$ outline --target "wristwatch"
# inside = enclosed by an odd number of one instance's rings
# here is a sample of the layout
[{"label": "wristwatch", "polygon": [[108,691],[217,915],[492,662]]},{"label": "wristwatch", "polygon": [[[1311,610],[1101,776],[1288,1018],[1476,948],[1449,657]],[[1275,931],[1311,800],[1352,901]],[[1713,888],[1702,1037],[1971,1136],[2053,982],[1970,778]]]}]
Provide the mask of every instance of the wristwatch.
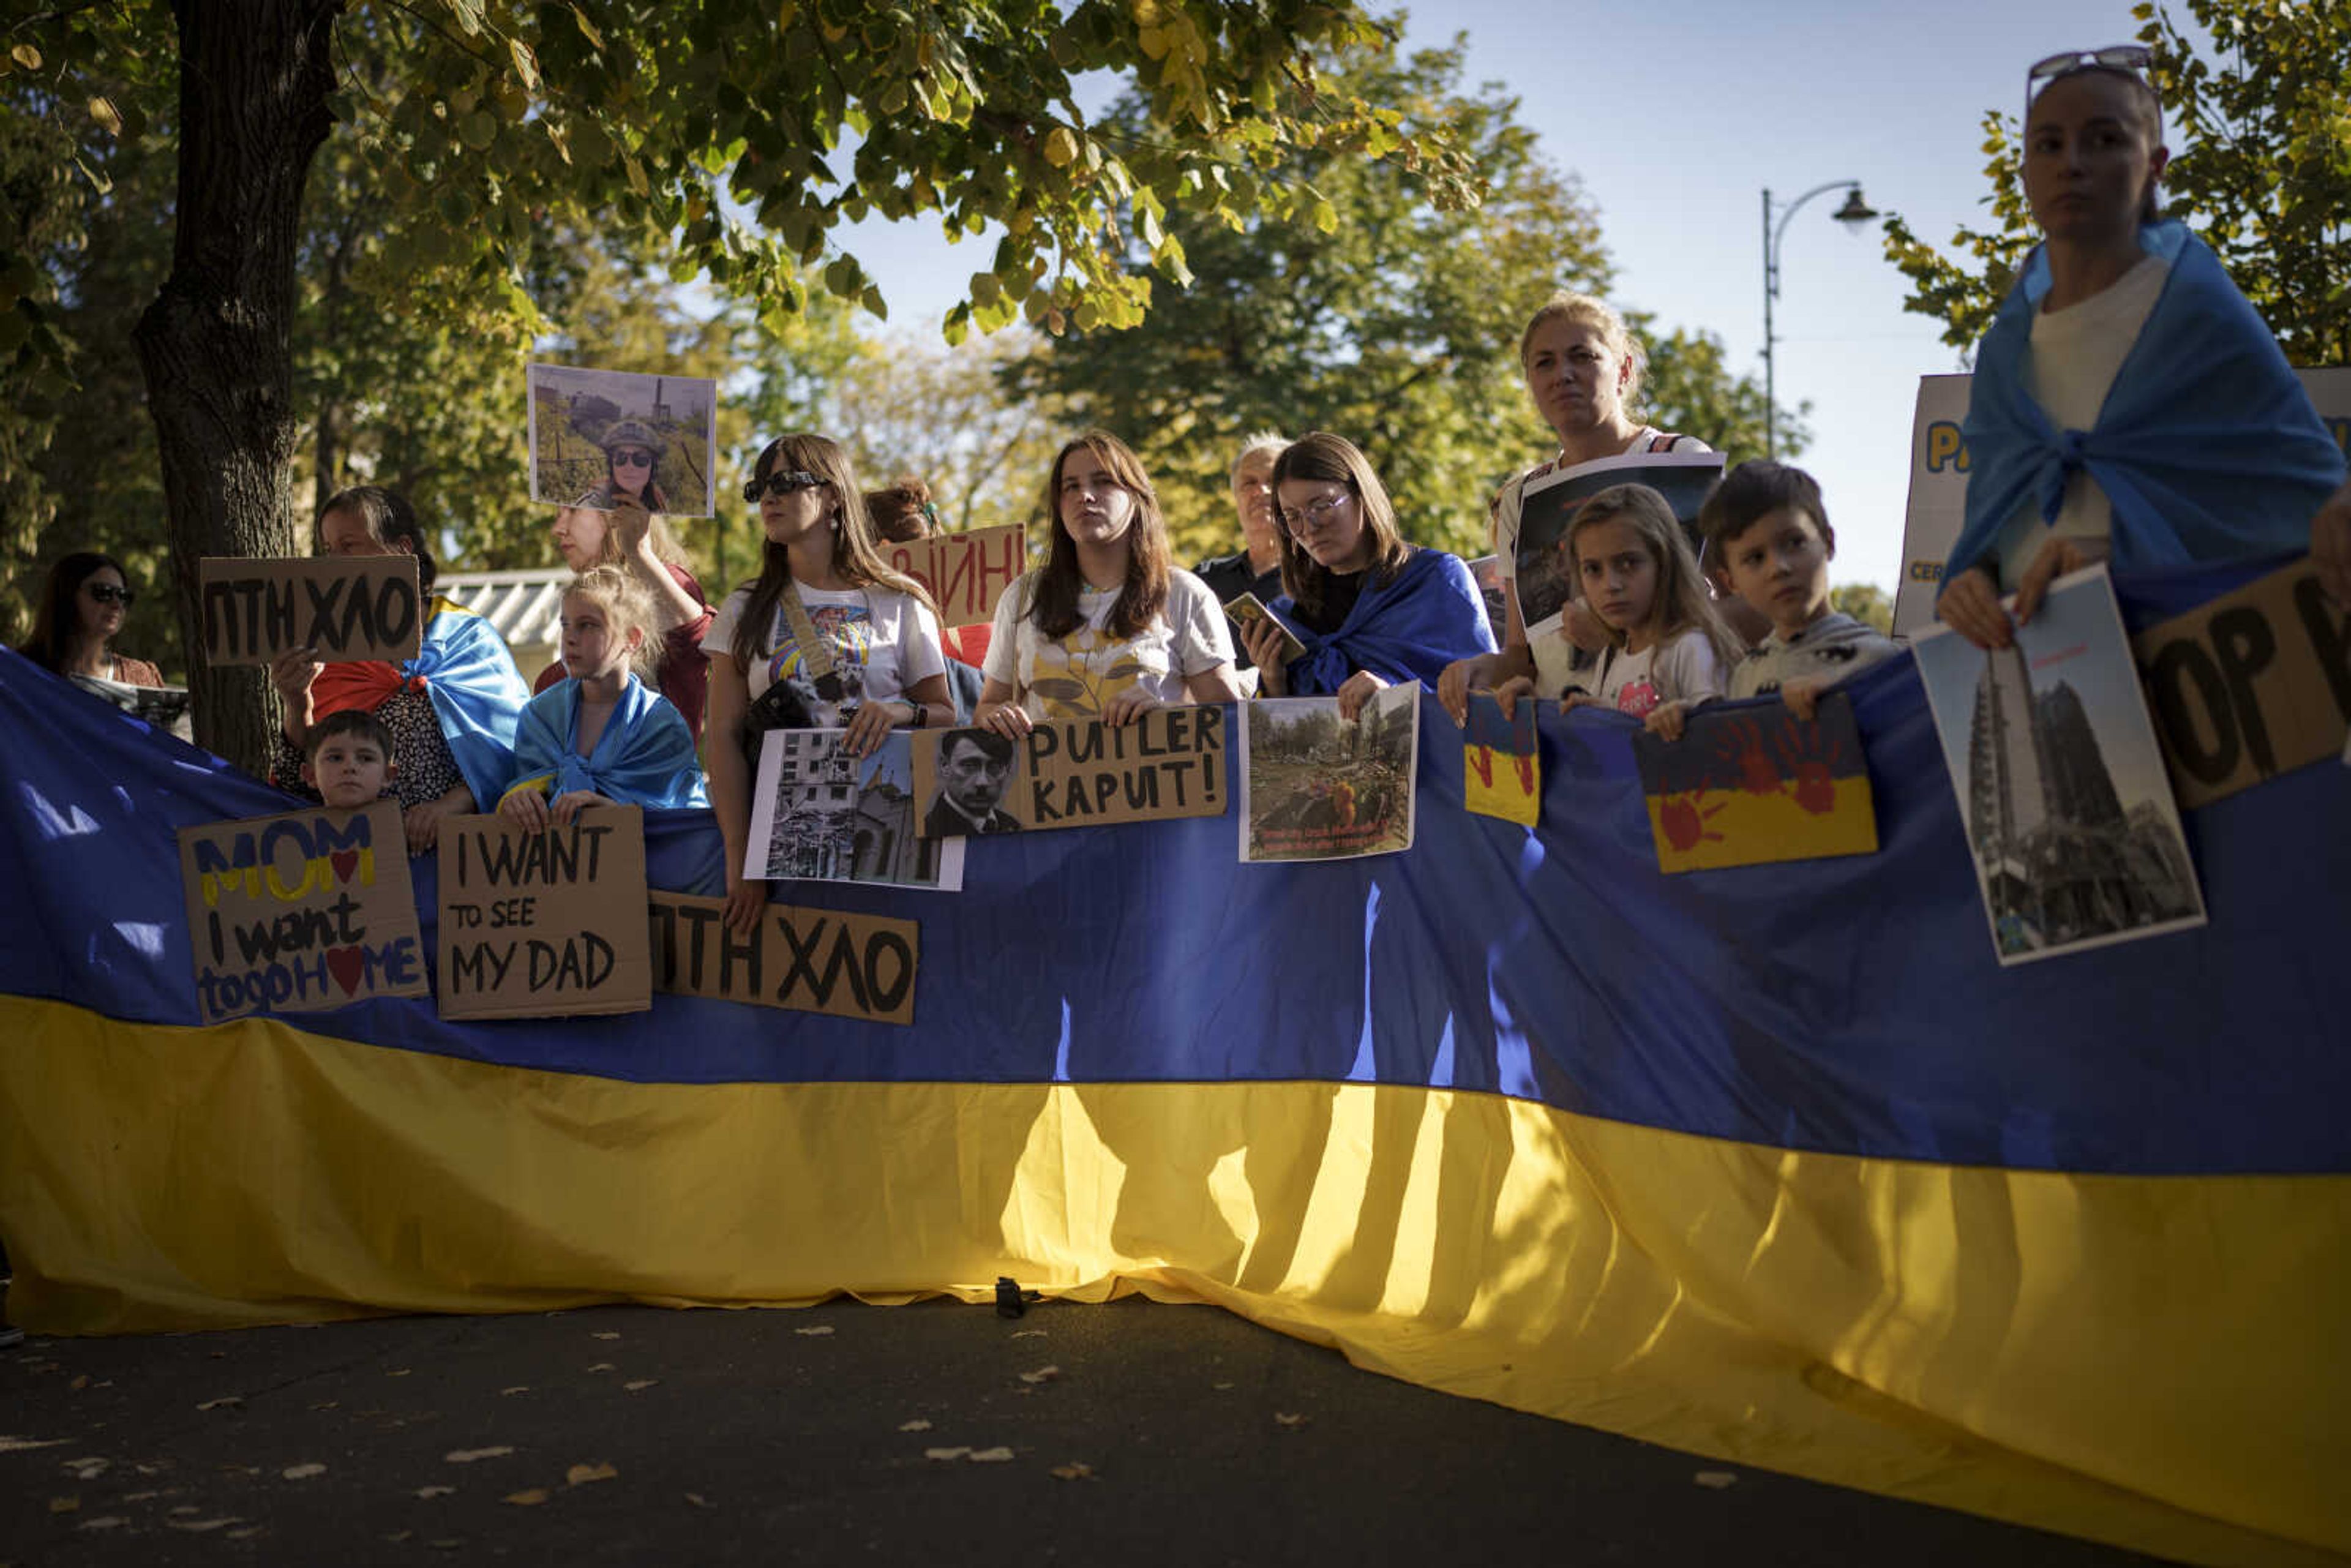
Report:
[{"label": "wristwatch", "polygon": [[927,706],[922,702],[905,698],[912,710],[913,715],[908,727],[918,729],[925,727],[927,724]]}]

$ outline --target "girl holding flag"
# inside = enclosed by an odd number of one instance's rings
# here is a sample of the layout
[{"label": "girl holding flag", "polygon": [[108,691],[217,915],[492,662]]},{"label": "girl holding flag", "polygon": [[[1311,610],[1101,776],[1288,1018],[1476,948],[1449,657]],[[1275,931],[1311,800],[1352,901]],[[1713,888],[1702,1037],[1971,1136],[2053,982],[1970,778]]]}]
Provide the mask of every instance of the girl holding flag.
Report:
[{"label": "girl holding flag", "polygon": [[375,660],[321,665],[307,648],[283,654],[270,666],[270,678],[283,703],[284,721],[270,770],[279,787],[316,799],[300,781],[304,738],[311,724],[333,712],[358,707],[372,712],[392,736],[397,768],[393,791],[402,806],[412,854],[434,848],[442,817],[470,812],[496,799],[512,776],[515,727],[529,694],[501,636],[486,620],[432,592],[436,570],[414,511],[403,497],[380,486],[363,486],[340,491],[322,507],[313,534],[317,555],[350,557],[409,554],[419,558],[420,589],[429,611],[419,657],[398,665]]}]

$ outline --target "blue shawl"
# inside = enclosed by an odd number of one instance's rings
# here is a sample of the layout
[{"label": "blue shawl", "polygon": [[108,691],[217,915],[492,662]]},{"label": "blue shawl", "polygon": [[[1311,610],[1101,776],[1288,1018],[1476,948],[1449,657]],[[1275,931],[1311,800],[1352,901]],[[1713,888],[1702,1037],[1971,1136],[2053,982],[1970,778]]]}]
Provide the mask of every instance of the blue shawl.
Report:
[{"label": "blue shawl", "polygon": [[2047,522],[2057,517],[2067,477],[2085,468],[2112,505],[2112,564],[2122,572],[2306,549],[2311,518],[2344,476],[2345,462],[2266,325],[2230,279],[2216,255],[2174,221],[2142,228],[2141,245],[2171,264],[2166,285],[2090,431],[2057,431],[2025,387],[2032,318],[2052,284],[2045,249],[2035,251],[1980,346],[1963,434],[1970,465],[1964,528],[1946,560],[1944,585],[1992,552],[2003,526],[2030,502]]},{"label": "blue shawl", "polygon": [[629,674],[615,707],[590,756],[580,757],[577,747],[580,682],[567,677],[532,699],[523,710],[516,737],[515,779],[507,791],[546,789],[550,798],[587,789],[621,804],[653,808],[698,808],[708,804],[692,734],[677,707]]},{"label": "blue shawl", "polygon": [[501,635],[486,618],[437,597],[423,635],[419,657],[398,666],[402,677],[423,680],[445,741],[480,810],[488,810],[512,772],[517,718],[530,695]]},{"label": "blue shawl", "polygon": [[1289,595],[1278,596],[1270,609],[1304,643],[1308,652],[1286,667],[1288,691],[1294,695],[1333,694],[1355,671],[1365,670],[1393,682],[1417,681],[1433,687],[1447,664],[1496,649],[1481,594],[1463,560],[1448,552],[1425,548],[1415,550],[1392,581],[1383,587],[1369,580],[1342,625],[1326,636],[1317,636],[1297,622],[1295,603]]}]

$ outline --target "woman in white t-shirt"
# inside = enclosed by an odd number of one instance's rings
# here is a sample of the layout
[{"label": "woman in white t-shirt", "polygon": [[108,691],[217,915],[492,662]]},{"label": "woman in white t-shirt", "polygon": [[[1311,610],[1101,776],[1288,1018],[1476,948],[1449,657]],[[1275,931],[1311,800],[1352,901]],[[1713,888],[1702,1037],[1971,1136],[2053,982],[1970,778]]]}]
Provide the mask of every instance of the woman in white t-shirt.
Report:
[{"label": "woman in white t-shirt", "polygon": [[[1520,345],[1522,373],[1530,397],[1559,441],[1555,456],[1510,478],[1489,501],[1491,534],[1499,570],[1507,580],[1513,576],[1525,484],[1562,468],[1612,457],[1711,450],[1695,437],[1663,433],[1632,417],[1646,364],[1646,351],[1614,308],[1593,296],[1561,291],[1545,301],[1527,324]],[[1517,676],[1536,682],[1539,669],[1513,586],[1506,592],[1507,624],[1500,650],[1455,662],[1443,671],[1437,688],[1440,700],[1458,723],[1465,721],[1468,692],[1495,689]],[[1608,629],[1579,600],[1567,605],[1559,634],[1590,653],[1608,646]],[[1543,685],[1556,687],[1564,674],[1563,662],[1559,669],[1545,668]]]},{"label": "woman in white t-shirt", "polygon": [[1171,565],[1166,530],[1154,488],[1133,451],[1107,432],[1092,431],[1068,443],[1055,458],[1044,497],[1053,523],[1049,559],[1008,589],[998,601],[984,671],[986,681],[974,722],[1016,738],[1042,718],[1096,716],[1120,726],[1155,706],[1240,700],[1231,643],[1218,600],[1195,575]]},{"label": "woman in white t-shirt", "polygon": [[851,752],[868,755],[893,727],[953,724],[955,719],[935,608],[919,584],[886,565],[878,551],[860,486],[843,449],[822,435],[794,434],[774,441],[762,452],[743,494],[758,505],[766,542],[760,575],[726,598],[701,644],[709,660],[708,720],[710,794],[726,844],[726,925],[748,936],[768,896],[765,884],[743,877],[750,820],[754,736],[745,727],[844,729]]}]

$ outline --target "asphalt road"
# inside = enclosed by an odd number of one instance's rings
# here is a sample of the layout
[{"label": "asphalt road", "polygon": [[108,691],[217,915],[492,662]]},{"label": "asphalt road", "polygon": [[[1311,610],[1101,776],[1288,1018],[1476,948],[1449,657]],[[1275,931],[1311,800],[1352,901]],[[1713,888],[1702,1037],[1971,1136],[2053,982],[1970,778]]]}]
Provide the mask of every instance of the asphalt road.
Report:
[{"label": "asphalt road", "polygon": [[1045,1303],[1011,1322],[981,1306],[832,1304],[807,1312],[614,1309],[502,1318],[403,1318],[323,1327],[117,1339],[29,1339],[0,1358],[0,1564],[434,1564],[463,1561],[688,1563],[919,1561],[1003,1568],[1040,1562],[1214,1564],[1533,1563],[1777,1565],[1844,1563],[2079,1568],[2150,1561],[2077,1542],[1699,1458],[1393,1381],[1218,1311],[1125,1301],[1101,1307]]}]

